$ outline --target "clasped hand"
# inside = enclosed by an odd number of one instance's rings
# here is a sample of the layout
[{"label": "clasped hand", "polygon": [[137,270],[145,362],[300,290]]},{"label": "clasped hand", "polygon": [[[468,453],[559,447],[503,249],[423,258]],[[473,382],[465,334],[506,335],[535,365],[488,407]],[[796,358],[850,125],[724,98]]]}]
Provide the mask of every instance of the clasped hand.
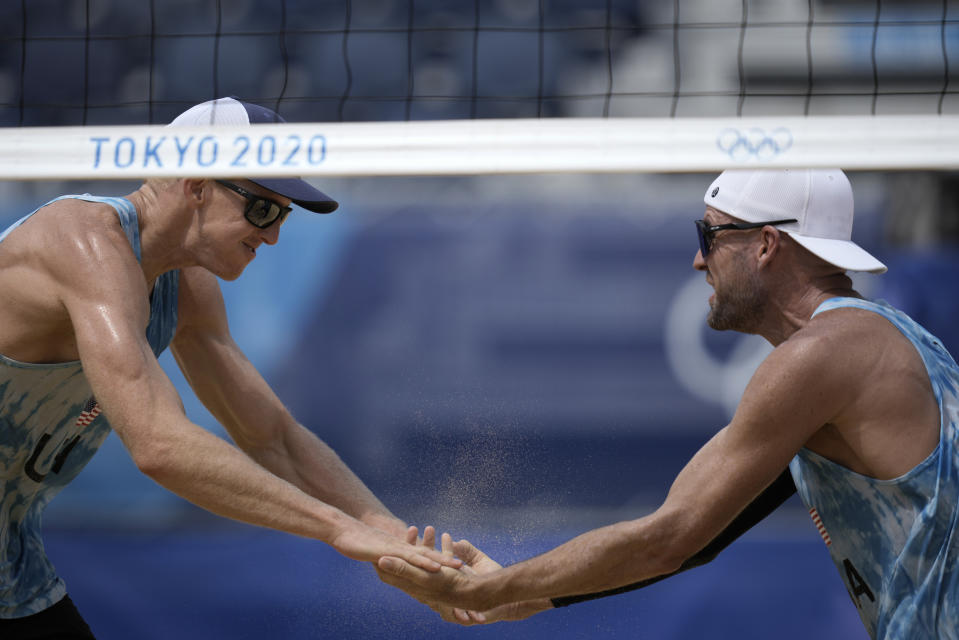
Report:
[{"label": "clasped hand", "polygon": [[[469,606],[474,602],[468,592],[470,586],[476,586],[478,576],[487,575],[499,570],[503,567],[465,539],[454,543],[448,532],[441,535],[441,553],[448,558],[458,557],[464,563],[458,570],[451,568],[447,564],[438,571],[426,571],[400,558],[388,556],[381,557],[375,566],[381,580],[400,589],[437,612],[444,620],[464,625],[485,624],[498,621],[523,619],[550,606],[547,600],[509,603],[484,611],[479,611],[453,606],[457,604]],[[436,529],[428,525],[424,530],[419,546],[434,550],[436,541]],[[412,525],[407,532],[406,542],[415,545],[418,541],[418,529]]]}]

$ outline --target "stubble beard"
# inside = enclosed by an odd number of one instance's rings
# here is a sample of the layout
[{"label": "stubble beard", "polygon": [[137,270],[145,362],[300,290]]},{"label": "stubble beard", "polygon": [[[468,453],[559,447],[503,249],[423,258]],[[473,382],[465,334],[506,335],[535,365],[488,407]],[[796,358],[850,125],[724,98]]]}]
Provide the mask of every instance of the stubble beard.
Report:
[{"label": "stubble beard", "polygon": [[741,264],[736,264],[736,271],[721,290],[717,289],[707,317],[707,324],[713,329],[720,331],[730,330],[745,333],[755,333],[760,323],[766,299],[763,284],[758,275]]}]

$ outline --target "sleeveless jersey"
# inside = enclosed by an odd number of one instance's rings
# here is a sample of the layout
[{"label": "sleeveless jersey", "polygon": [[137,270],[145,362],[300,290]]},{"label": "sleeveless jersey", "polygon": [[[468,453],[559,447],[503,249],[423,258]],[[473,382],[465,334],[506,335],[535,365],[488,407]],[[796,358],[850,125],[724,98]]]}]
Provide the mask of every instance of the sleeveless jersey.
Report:
[{"label": "sleeveless jersey", "polygon": [[791,462],[790,469],[800,495],[821,534],[871,637],[887,640],[934,638],[942,640],[959,638],[959,432],[959,368],[940,342],[905,314],[884,303],[850,298],[833,298],[821,304],[814,314],[846,306],[869,310],[889,320],[915,346],[925,366],[940,412],[940,443],[926,459],[898,479],[879,480],[861,475],[803,448]]},{"label": "sleeveless jersey", "polygon": [[[46,556],[41,538],[41,518],[43,510],[52,498],[81,471],[108,435],[110,428],[93,397],[79,361],[50,364],[23,363],[0,355],[0,482],[3,488],[0,506],[0,618],[22,617],[47,609],[65,596],[66,588]],[[159,355],[169,344],[175,331],[177,314],[178,271],[170,271],[157,278],[151,297],[151,313],[146,335],[155,354]],[[104,198],[84,195],[62,197],[109,204],[115,209],[137,259],[141,260],[138,218],[133,203],[121,198]],[[0,235],[0,241],[32,215],[35,211],[15,223]]]}]

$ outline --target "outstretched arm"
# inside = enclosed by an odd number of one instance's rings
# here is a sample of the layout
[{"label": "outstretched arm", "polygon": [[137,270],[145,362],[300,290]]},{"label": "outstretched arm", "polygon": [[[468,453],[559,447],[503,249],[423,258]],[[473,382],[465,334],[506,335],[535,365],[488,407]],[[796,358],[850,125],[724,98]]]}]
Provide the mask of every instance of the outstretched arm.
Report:
[{"label": "outstretched arm", "polygon": [[80,222],[81,215],[62,219],[64,227],[75,223],[75,228],[52,231],[48,243],[54,250],[44,254],[50,286],[70,317],[84,373],[103,411],[139,469],[158,483],[204,509],[223,516],[327,542],[339,552],[358,560],[370,561],[394,551],[423,570],[436,571],[441,554],[424,550],[364,524],[335,506],[316,499],[292,483],[272,473],[233,446],[188,420],[173,386],[163,372],[143,334],[149,318],[148,293],[144,275],[118,225],[105,225],[92,231],[90,219]]},{"label": "outstretched arm", "polygon": [[[734,519],[732,523],[705,547],[686,561],[674,572],[640,581],[626,586],[590,593],[509,603],[488,611],[479,613],[456,608],[424,600],[426,604],[436,611],[445,620],[463,625],[484,624],[500,621],[521,620],[543,611],[637,590],[656,583],[690,569],[709,563],[722,551],[743,534],[764,519],[796,493],[796,488],[788,468]],[[465,564],[461,570],[479,575],[491,573],[503,567],[468,541],[462,540],[456,543],[458,554]],[[421,543],[432,548],[435,538],[435,529],[427,526]],[[442,549],[444,553],[453,554],[454,545],[448,533],[442,535]],[[415,544],[417,530],[412,526],[407,541]],[[378,569],[380,576],[390,582],[389,575]]]},{"label": "outstretched arm", "polygon": [[221,292],[215,278],[205,270],[193,268],[181,271],[179,327],[172,348],[175,358],[198,397],[224,427],[239,447],[262,466],[312,496],[370,525],[402,538],[406,532],[406,524],[394,516],[328,445],[296,421],[238,346],[230,334]]},{"label": "outstretched arm", "polygon": [[735,520],[703,549],[685,561],[678,570],[618,588],[593,593],[551,598],[552,607],[562,607],[581,602],[619,594],[639,589],[656,583],[685,571],[711,562],[722,551],[743,534],[773,512],[796,492],[796,488],[788,468],[759,496],[737,516]]},{"label": "outstretched arm", "polygon": [[541,597],[558,598],[607,591],[674,573],[724,531],[751,502],[782,473],[791,458],[818,429],[836,416],[844,400],[839,391],[845,381],[834,373],[835,368],[824,367],[836,345],[791,340],[777,348],[757,370],[730,425],[721,430],[692,459],[678,475],[663,505],[649,516],[590,531],[542,555],[481,577],[450,571],[429,575],[400,561],[384,557],[378,562],[383,572],[392,574],[394,585],[466,608],[485,610],[507,603]]}]

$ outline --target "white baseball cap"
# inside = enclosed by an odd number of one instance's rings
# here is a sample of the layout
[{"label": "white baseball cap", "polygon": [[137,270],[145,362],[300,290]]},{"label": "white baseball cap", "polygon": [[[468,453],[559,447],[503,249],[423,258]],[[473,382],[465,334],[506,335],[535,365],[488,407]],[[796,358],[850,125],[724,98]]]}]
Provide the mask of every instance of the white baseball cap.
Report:
[{"label": "white baseball cap", "polygon": [[733,169],[725,171],[714,180],[705,193],[704,202],[711,207],[746,222],[758,222],[794,218],[798,222],[775,225],[813,254],[833,265],[845,270],[882,273],[888,270],[886,266],[851,240],[854,209],[852,189],[847,176],[840,169],[798,169],[748,170]]},{"label": "white baseball cap", "polygon": [[[273,111],[258,105],[241,101],[231,97],[227,97],[209,101],[193,106],[175,118],[168,126],[195,126],[244,125],[285,122],[283,118]],[[288,178],[247,178],[252,182],[283,196],[307,210],[318,213],[331,213],[339,207],[337,202],[299,177]]]}]

